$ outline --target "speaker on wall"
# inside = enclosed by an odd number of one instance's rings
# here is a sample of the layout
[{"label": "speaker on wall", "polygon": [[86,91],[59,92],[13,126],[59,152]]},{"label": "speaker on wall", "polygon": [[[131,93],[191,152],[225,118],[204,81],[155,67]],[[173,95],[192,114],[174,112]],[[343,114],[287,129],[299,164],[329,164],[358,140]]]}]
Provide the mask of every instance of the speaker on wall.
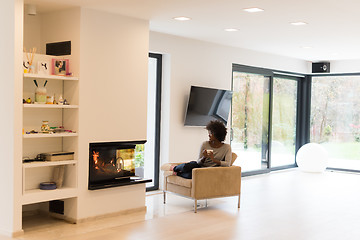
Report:
[{"label": "speaker on wall", "polygon": [[320,62],[316,63],[312,63],[312,73],[330,73],[330,63],[328,62]]},{"label": "speaker on wall", "polygon": [[64,41],[66,42],[61,42],[47,43],[46,46],[46,55],[62,56],[65,55],[71,55],[71,41]]}]

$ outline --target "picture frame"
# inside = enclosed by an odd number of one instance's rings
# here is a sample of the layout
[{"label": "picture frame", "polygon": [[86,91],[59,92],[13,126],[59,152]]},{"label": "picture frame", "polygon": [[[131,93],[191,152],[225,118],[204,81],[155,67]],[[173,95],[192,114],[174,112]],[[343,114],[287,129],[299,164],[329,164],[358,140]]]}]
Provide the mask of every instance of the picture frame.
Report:
[{"label": "picture frame", "polygon": [[69,59],[52,59],[52,75],[57,75],[64,76],[69,75]]},{"label": "picture frame", "polygon": [[38,74],[45,75],[50,75],[50,70],[51,66],[49,61],[38,61],[37,68],[38,66]]}]

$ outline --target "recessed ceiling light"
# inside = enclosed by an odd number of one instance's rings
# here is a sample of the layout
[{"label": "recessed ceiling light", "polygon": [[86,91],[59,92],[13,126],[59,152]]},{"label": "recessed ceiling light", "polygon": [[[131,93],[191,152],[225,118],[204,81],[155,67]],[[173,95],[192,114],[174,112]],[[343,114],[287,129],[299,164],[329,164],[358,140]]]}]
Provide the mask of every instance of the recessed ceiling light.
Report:
[{"label": "recessed ceiling light", "polygon": [[306,25],[308,24],[305,22],[292,22],[291,24],[295,26],[299,26]]},{"label": "recessed ceiling light", "polygon": [[180,21],[186,21],[191,20],[191,18],[183,16],[179,16],[181,17],[174,17],[173,19]]},{"label": "recessed ceiling light", "polygon": [[235,32],[240,30],[233,28],[227,28],[223,30],[229,32]]},{"label": "recessed ceiling light", "polygon": [[255,7],[252,8],[249,8],[243,9],[244,11],[252,13],[261,12],[265,10]]}]

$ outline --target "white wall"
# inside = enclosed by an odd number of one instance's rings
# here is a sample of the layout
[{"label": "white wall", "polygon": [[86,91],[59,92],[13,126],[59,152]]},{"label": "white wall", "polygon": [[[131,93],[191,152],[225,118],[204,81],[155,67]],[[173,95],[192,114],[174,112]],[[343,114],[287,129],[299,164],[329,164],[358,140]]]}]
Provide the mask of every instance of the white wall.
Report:
[{"label": "white wall", "polygon": [[165,53],[164,64],[164,68],[162,106],[162,116],[161,163],[168,162],[180,162],[192,160],[197,158],[199,153],[200,144],[204,141],[208,139],[207,132],[203,127],[184,127],[185,110],[191,85],[227,89],[231,89],[232,69],[233,63],[293,72],[302,73],[308,72],[308,63],[305,61],[269,54],[262,53],[248,50],[235,48],[179,37],[154,32],[150,32],[150,52]]},{"label": "white wall", "polygon": [[333,73],[359,73],[360,71],[360,60],[338,60],[336,61],[330,61],[330,72]]},{"label": "white wall", "polygon": [[121,187],[96,191],[87,191],[88,171],[88,151],[90,142],[141,140],[146,139],[147,86],[148,67],[148,22],[146,21],[88,9],[81,9],[80,39],[80,106],[79,145],[80,149],[79,156],[81,160],[79,164],[80,173],[79,178],[78,219],[120,211],[127,209],[145,207],[144,186]]},{"label": "white wall", "polygon": [[[23,32],[24,36],[24,50],[25,48],[27,52],[29,49],[36,48],[38,53],[46,54],[45,53],[45,48],[41,49],[41,14],[33,15],[28,15],[25,13],[24,16],[24,28]],[[26,5],[25,7],[25,12],[26,12]],[[42,49],[44,52],[41,52]]]},{"label": "white wall", "polygon": [[0,43],[0,52],[2,53],[0,59],[0,65],[2,93],[0,96],[0,110],[2,114],[0,121],[0,128],[1,134],[0,138],[1,166],[2,172],[0,175],[0,187],[1,191],[0,204],[0,234],[10,235],[21,231],[21,162],[21,150],[22,146],[21,142],[22,116],[22,72],[23,22],[23,0],[16,0],[14,1],[1,1],[0,6],[0,30],[1,34]]}]

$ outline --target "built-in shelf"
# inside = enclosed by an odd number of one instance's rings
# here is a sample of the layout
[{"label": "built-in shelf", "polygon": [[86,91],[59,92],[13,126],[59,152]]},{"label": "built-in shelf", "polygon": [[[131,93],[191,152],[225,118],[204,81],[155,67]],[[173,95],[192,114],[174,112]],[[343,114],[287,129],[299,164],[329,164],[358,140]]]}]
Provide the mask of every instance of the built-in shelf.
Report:
[{"label": "built-in shelf", "polygon": [[46,167],[52,166],[56,166],[67,165],[76,164],[77,162],[77,160],[63,160],[61,161],[49,161],[33,162],[23,163],[23,167],[26,168]]},{"label": "built-in shelf", "polygon": [[23,195],[22,200],[22,205],[49,201],[53,200],[64,199],[68,198],[77,197],[77,188],[62,187],[62,188],[51,190],[44,190],[38,189],[26,190]]},{"label": "built-in shelf", "polygon": [[24,133],[23,138],[46,138],[63,137],[74,137],[78,136],[78,133],[56,133],[52,134],[48,133],[39,133],[35,134],[25,134]]},{"label": "built-in shelf", "polygon": [[77,77],[65,76],[49,75],[38,74],[24,73],[23,77],[25,78],[29,78],[44,79],[62,80],[69,80],[76,81],[80,79]]},{"label": "built-in shelf", "polygon": [[80,107],[77,105],[66,105],[50,104],[23,104],[23,107],[26,108],[42,108],[59,109],[75,109]]}]

